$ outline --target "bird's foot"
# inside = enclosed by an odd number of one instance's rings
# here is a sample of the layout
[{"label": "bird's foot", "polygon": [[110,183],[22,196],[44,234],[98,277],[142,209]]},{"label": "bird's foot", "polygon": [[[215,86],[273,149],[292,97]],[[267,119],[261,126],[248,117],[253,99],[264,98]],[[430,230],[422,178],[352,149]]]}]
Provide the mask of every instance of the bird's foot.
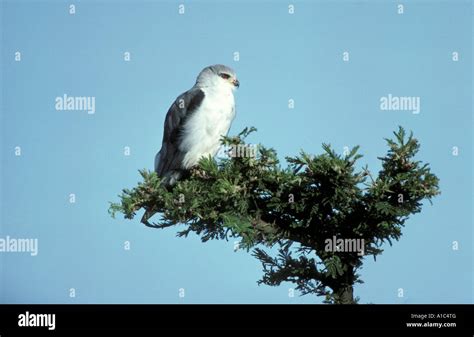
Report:
[{"label": "bird's foot", "polygon": [[192,168],[191,171],[192,175],[197,177],[205,179],[208,178],[208,177],[205,171],[201,169],[197,168]]}]

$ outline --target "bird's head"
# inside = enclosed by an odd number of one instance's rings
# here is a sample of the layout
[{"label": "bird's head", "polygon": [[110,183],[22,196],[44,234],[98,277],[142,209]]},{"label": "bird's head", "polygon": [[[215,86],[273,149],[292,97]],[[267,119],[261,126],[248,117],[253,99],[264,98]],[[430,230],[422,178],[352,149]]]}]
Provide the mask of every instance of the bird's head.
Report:
[{"label": "bird's head", "polygon": [[206,67],[200,73],[197,78],[196,85],[200,87],[212,87],[216,86],[233,89],[237,88],[240,84],[238,80],[234,70],[227,66],[218,64]]}]

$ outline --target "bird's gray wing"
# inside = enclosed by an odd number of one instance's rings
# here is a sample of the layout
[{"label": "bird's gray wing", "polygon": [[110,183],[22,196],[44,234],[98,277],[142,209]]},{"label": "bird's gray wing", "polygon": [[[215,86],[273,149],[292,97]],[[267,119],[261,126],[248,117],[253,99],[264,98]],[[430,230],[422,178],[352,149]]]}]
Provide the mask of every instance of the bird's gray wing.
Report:
[{"label": "bird's gray wing", "polygon": [[182,169],[181,166],[185,153],[180,150],[181,136],[184,125],[189,118],[200,106],[205,96],[204,92],[198,88],[193,88],[177,97],[177,98],[168,111],[166,117],[164,124],[164,131],[162,145],[161,149],[155,157],[155,172],[161,177],[166,177],[173,173]]}]

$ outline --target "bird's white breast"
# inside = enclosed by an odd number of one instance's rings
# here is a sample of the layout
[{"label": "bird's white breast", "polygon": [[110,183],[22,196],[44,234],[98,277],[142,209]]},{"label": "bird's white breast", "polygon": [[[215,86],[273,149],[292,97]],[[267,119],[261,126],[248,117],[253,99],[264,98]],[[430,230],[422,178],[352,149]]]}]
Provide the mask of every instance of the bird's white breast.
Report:
[{"label": "bird's white breast", "polygon": [[233,93],[231,89],[225,86],[217,86],[210,88],[203,88],[205,96],[199,108],[193,114],[185,124],[180,150],[184,152],[185,156],[182,165],[186,169],[196,165],[201,157],[214,156],[217,152],[220,146],[220,141],[221,137],[227,135],[232,121],[235,115],[235,105]]}]

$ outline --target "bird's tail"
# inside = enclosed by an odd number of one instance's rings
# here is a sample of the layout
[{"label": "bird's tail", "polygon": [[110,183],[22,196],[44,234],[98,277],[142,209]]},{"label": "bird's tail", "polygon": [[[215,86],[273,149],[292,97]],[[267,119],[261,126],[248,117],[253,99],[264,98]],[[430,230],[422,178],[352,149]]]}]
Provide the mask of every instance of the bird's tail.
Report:
[{"label": "bird's tail", "polygon": [[171,169],[163,167],[163,165],[160,165],[161,159],[160,157],[161,151],[156,154],[155,158],[154,167],[155,171],[162,180],[161,184],[166,187],[171,187],[176,184],[178,180],[185,178],[189,175],[188,171],[184,169]]}]

